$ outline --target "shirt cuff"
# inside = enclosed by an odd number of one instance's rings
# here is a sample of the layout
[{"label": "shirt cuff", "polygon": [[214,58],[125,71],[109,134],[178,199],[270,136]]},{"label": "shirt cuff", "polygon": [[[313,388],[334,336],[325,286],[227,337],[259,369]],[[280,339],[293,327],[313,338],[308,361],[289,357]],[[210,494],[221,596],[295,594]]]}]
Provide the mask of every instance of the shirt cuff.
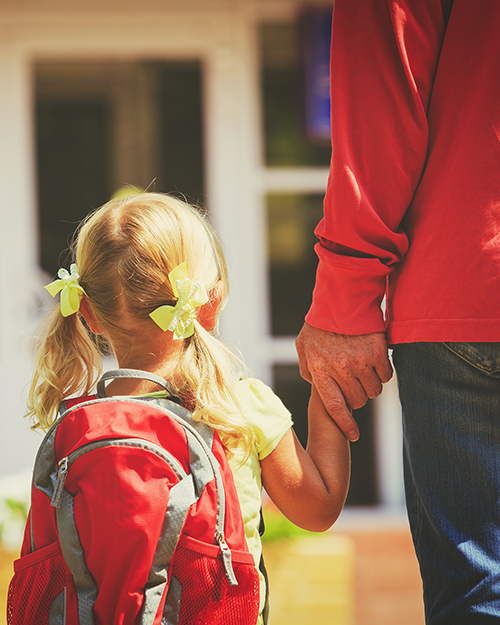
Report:
[{"label": "shirt cuff", "polygon": [[385,331],[386,327],[381,305],[386,290],[387,276],[391,270],[376,258],[362,258],[341,256],[327,249],[318,243],[315,248],[320,260],[318,267],[312,305],[306,317],[306,322],[317,328],[341,334],[358,335]]}]

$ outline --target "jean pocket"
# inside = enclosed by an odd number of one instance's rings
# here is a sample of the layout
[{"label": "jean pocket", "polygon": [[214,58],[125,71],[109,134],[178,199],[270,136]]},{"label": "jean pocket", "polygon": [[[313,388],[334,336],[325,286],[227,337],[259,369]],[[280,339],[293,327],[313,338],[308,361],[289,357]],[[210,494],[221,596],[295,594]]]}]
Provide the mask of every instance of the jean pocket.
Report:
[{"label": "jean pocket", "polygon": [[474,367],[486,374],[495,377],[500,377],[500,343],[496,342],[445,342],[442,344],[455,354]]}]

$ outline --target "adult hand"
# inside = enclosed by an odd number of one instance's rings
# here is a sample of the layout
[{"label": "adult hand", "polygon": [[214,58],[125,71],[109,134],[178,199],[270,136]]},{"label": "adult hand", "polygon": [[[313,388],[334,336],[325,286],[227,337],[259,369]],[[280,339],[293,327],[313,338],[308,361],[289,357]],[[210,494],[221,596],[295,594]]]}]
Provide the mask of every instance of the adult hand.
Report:
[{"label": "adult hand", "polygon": [[363,335],[343,335],[319,329],[305,323],[296,341],[301,376],[308,381],[315,384],[328,412],[349,440],[354,441],[359,438],[359,430],[350,410],[364,406],[368,398],[374,398],[382,392],[382,384],[391,380],[393,371],[389,360],[385,334],[381,332]]}]

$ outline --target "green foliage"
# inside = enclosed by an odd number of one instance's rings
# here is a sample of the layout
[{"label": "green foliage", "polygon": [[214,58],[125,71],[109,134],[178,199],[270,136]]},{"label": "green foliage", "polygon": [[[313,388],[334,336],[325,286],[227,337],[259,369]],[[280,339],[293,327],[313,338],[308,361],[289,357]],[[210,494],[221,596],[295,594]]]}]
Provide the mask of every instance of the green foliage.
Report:
[{"label": "green foliage", "polygon": [[26,503],[22,501],[11,499],[13,498],[6,498],[5,503],[11,512],[14,517],[21,519],[23,523],[26,523],[28,516],[28,509]]},{"label": "green foliage", "polygon": [[32,472],[29,468],[24,471],[16,474],[4,475],[0,476],[0,541],[2,548],[8,551],[16,552],[19,548],[22,542],[30,503]]},{"label": "green foliage", "polygon": [[276,509],[269,507],[265,507],[263,513],[265,524],[265,531],[262,540],[267,543],[304,536],[320,536],[322,533],[311,532],[302,529],[293,524]]}]

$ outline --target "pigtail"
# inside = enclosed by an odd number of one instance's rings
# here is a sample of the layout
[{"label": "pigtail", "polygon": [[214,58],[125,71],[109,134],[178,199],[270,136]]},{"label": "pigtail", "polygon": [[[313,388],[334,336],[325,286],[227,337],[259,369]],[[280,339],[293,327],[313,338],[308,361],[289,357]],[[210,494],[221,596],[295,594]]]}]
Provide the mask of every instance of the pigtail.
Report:
[{"label": "pigtail", "polygon": [[36,347],[34,375],[30,386],[25,417],[32,419],[32,429],[40,428],[46,432],[57,417],[57,413],[62,400],[74,394],[88,394],[99,378],[102,368],[101,358],[98,350],[82,322],[79,313],[64,317],[57,306],[47,317],[42,327],[41,337]]},{"label": "pigtail", "polygon": [[253,430],[243,413],[232,390],[237,379],[235,369],[236,357],[223,343],[205,329],[196,319],[194,325],[194,334],[185,343],[185,349],[179,364],[179,372],[186,381],[189,392],[193,394],[195,403],[193,414],[193,418],[207,423],[217,430],[226,448],[233,454],[242,456],[242,462],[246,459],[251,451],[254,440]]}]

